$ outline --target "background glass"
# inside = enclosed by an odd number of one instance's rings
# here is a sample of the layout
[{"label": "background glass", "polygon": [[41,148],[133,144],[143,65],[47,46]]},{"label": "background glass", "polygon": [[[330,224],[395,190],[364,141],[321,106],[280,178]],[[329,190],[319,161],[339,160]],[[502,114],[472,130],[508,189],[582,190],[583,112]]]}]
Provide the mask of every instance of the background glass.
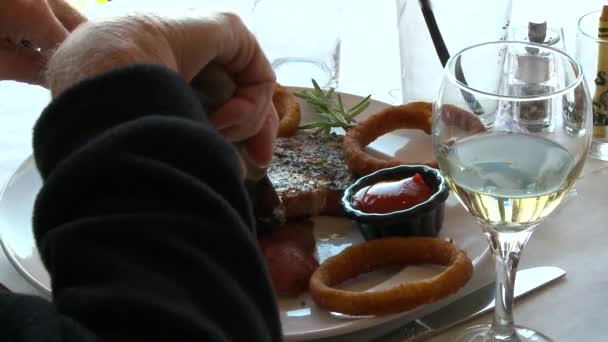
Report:
[{"label": "background glass", "polygon": [[433,107],[433,143],[435,156],[452,190],[463,205],[479,224],[490,245],[496,265],[497,280],[495,317],[491,326],[478,326],[466,329],[456,341],[548,341],[547,337],[530,329],[514,325],[512,312],[515,277],[521,252],[535,228],[560,205],[574,184],[583,167],[590,144],[592,124],[591,100],[579,64],[561,50],[518,42],[493,42],[473,46],[452,57],[446,66],[440,91]]},{"label": "background glass", "polygon": [[315,79],[319,85],[326,87],[337,87],[340,67],[340,47],[341,43],[340,32],[342,12],[341,0],[256,0],[253,9],[253,16],[252,29],[266,55],[272,63],[279,83],[289,86],[311,86],[311,78]]},{"label": "background glass", "polygon": [[565,44],[564,31],[562,27],[553,26],[546,20],[539,19],[534,21],[529,21],[526,26],[513,27],[512,32],[510,36],[510,40],[528,42],[543,44],[556,48],[564,50],[566,49]]},{"label": "background glass", "polygon": [[[578,22],[578,26],[576,42],[576,50],[575,55],[577,59],[582,66],[583,70],[590,92],[591,96],[594,96],[596,89],[596,81],[598,69],[598,53],[601,49],[606,52],[605,56],[608,57],[608,41],[598,39],[598,31],[600,11],[594,11],[581,17]],[[608,136],[602,137],[594,137],[591,147],[590,154],[593,158],[604,160],[608,160]],[[608,69],[604,71],[608,72]]]},{"label": "background glass", "polygon": [[[411,0],[396,0],[398,19],[399,40],[401,60],[401,74],[403,98],[403,103],[415,101],[425,101],[432,102],[440,85],[443,67],[438,57],[419,5],[419,1]],[[466,47],[480,42],[504,40],[508,37],[512,6],[512,0],[464,0],[460,1],[446,0],[429,0],[431,6],[440,31],[451,56]]]}]

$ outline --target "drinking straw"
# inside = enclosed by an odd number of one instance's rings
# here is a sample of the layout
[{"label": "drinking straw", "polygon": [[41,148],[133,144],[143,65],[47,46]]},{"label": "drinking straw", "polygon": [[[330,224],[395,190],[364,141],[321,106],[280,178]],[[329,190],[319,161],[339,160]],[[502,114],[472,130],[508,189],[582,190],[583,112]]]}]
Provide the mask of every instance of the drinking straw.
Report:
[{"label": "drinking straw", "polygon": [[429,0],[420,0],[419,2],[423,16],[432,40],[434,46],[437,54],[443,67],[445,67],[450,57],[450,55],[447,47],[440,31]]}]

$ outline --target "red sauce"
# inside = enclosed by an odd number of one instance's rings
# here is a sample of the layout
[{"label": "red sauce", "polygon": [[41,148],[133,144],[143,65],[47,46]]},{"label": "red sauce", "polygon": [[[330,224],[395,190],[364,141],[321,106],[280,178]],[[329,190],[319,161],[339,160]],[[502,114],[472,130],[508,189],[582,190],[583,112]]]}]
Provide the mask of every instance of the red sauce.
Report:
[{"label": "red sauce", "polygon": [[356,192],[352,199],[352,204],[355,208],[367,213],[387,213],[406,209],[410,208],[427,200],[433,193],[432,189],[425,183],[423,178],[418,173],[412,177],[402,180],[381,182],[362,188]]}]

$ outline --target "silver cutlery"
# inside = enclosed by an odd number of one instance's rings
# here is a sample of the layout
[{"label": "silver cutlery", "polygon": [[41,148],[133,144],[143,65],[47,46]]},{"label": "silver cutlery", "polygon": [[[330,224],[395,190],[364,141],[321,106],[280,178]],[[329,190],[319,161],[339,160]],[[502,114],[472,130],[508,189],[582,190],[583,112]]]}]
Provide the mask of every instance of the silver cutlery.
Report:
[{"label": "silver cutlery", "polygon": [[[463,322],[470,320],[482,314],[494,309],[495,304],[494,300],[495,296],[495,283],[492,282],[471,293],[460,298],[432,313],[410,322],[399,328],[375,339],[374,341],[392,342],[393,341],[414,341],[427,339]],[[515,298],[518,298],[537,289],[541,288],[566,274],[565,270],[555,267],[537,267],[518,271],[516,276],[517,280],[515,287]]]}]

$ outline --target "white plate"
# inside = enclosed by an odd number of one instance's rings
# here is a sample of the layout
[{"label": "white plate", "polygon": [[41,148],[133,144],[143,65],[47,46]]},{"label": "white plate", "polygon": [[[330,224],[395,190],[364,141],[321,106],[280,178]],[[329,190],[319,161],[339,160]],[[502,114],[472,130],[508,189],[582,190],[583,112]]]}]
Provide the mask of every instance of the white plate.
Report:
[{"label": "white plate", "polygon": [[[33,237],[31,225],[31,215],[35,197],[41,186],[41,179],[32,159],[28,158],[15,172],[0,195],[0,237],[3,248],[9,259],[25,278],[45,294],[50,296],[50,278],[41,262]],[[351,333],[390,322],[398,319],[403,320],[417,317],[425,308],[388,316],[354,318],[328,312],[318,308],[307,295],[304,294],[297,298],[279,298],[279,303],[282,325],[286,341],[296,341],[328,337]],[[456,245],[465,250],[476,266],[487,252],[487,244],[482,235],[479,227],[452,196],[447,201],[444,224],[440,236],[452,238]],[[355,243],[364,241],[358,231],[350,221],[343,218],[327,217],[319,217],[315,220],[315,235],[317,239],[317,251],[320,261]],[[429,160],[433,159],[430,137],[422,132],[413,130],[401,130],[381,137],[370,146],[377,152],[411,160]],[[392,283],[415,280],[437,273],[439,269],[431,267],[408,267],[401,270],[386,270],[362,277],[349,286],[363,290],[376,287],[385,287]],[[381,102],[373,101],[370,107],[362,116],[368,115],[389,105]],[[314,118],[314,114],[307,105],[302,105],[303,122],[309,122]],[[344,102],[349,106],[363,99],[354,95],[342,94]]]}]

